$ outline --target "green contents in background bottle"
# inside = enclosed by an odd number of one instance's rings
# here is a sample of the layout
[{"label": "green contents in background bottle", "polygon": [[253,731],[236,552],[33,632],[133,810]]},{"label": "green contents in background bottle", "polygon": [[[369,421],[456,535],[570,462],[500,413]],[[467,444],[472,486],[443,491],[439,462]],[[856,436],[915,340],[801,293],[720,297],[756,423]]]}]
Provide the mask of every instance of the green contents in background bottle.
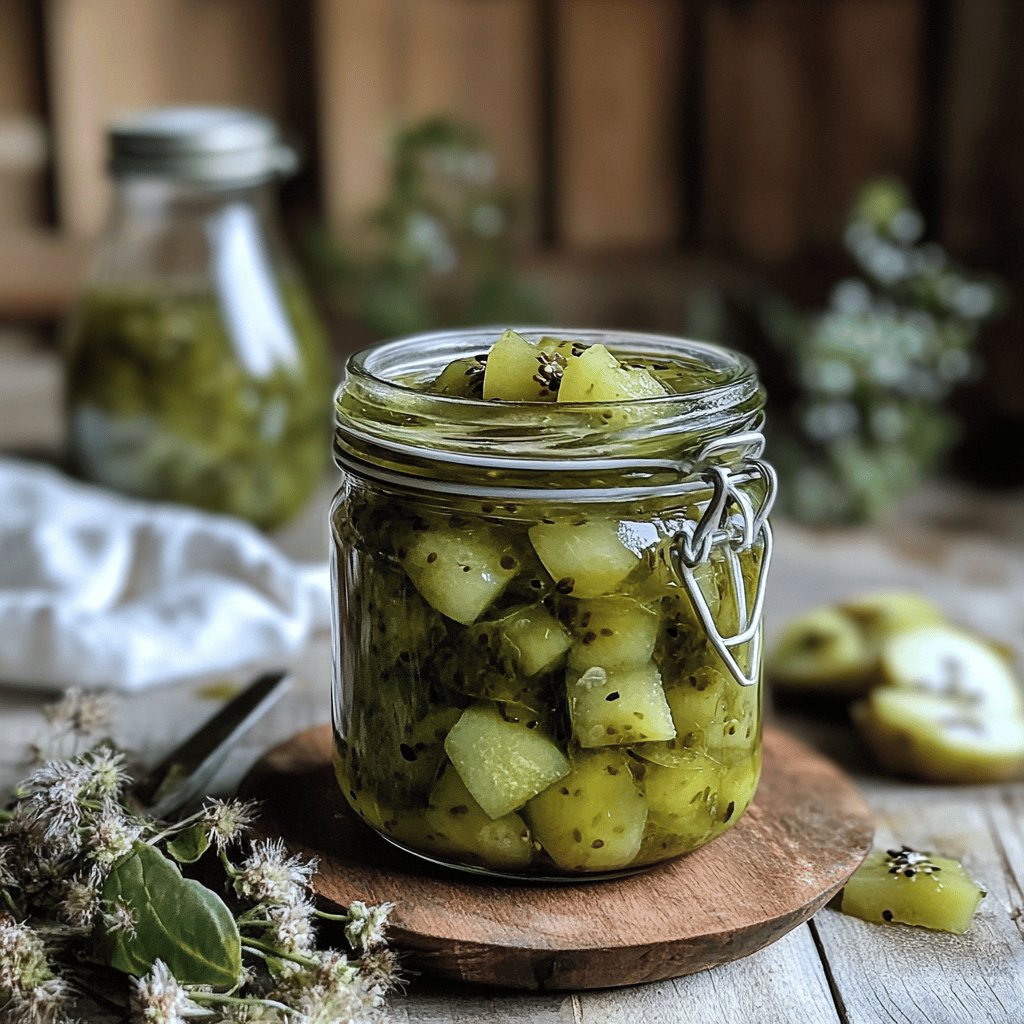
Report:
[{"label": "green contents in background bottle", "polygon": [[114,210],[93,280],[81,299],[68,344],[66,394],[72,466],[85,477],[135,496],[186,503],[243,517],[266,529],[279,525],[299,512],[323,477],[328,452],[330,365],[323,329],[275,231],[270,183],[293,159],[279,142],[273,122],[243,111],[197,108],[150,111],[113,127],[113,171],[118,182]]}]

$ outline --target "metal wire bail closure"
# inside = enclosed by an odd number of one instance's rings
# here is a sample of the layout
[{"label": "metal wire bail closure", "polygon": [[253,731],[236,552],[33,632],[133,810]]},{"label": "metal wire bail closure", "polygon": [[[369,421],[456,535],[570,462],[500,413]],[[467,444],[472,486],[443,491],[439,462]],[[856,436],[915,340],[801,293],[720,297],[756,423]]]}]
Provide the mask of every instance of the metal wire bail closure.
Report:
[{"label": "metal wire bail closure", "polygon": [[[759,673],[752,675],[742,668],[731,649],[750,642],[750,666],[757,666],[760,660],[761,634],[765,589],[772,552],[772,533],[768,518],[777,493],[777,476],[773,467],[761,459],[766,441],[760,431],[751,431],[716,439],[703,448],[695,461],[696,467],[709,466],[700,476],[712,487],[712,496],[699,521],[686,521],[669,548],[674,568],[681,580],[711,642],[739,685],[749,687],[757,684]],[[732,636],[722,636],[695,573],[697,567],[707,563],[715,547],[722,548],[730,573],[737,606],[738,631]],[[757,509],[735,480],[732,470],[720,463],[711,464],[713,457],[727,451],[741,451],[743,470],[748,479],[751,472],[764,480],[764,496]],[[752,604],[749,606],[738,554],[753,547],[760,537],[763,552]]]}]

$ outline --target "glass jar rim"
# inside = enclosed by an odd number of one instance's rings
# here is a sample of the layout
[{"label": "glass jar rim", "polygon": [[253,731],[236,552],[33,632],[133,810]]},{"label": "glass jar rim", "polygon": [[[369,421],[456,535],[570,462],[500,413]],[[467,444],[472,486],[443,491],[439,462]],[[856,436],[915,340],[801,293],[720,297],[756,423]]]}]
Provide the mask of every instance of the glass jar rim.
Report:
[{"label": "glass jar rim", "polygon": [[496,326],[435,331],[403,337],[357,352],[347,360],[346,373],[335,394],[336,459],[346,469],[353,455],[361,462],[396,464],[408,459],[440,464],[473,464],[484,470],[535,469],[544,472],[564,468],[583,469],[628,461],[672,464],[676,478],[692,473],[692,457],[706,441],[760,427],[765,396],[753,360],[728,348],[669,335],[628,330],[552,327],[514,328],[529,340],[552,337],[606,344],[616,353],[655,358],[689,357],[728,374],[725,380],[691,392],[604,403],[569,403],[497,401],[433,394],[415,385],[436,375],[450,362],[486,350],[504,329]]},{"label": "glass jar rim", "polygon": [[[659,333],[628,330],[534,326],[511,328],[528,340],[553,337],[593,344],[613,342],[616,350],[636,355],[681,355],[698,357],[707,364],[722,369],[731,368],[736,372],[733,379],[685,395],[673,394],[626,400],[629,404],[667,402],[684,397],[692,401],[735,389],[735,400],[741,400],[750,384],[757,388],[757,369],[750,357],[720,345]],[[425,394],[420,388],[382,373],[397,368],[388,365],[389,360],[396,359],[412,351],[436,344],[430,361],[405,362],[398,369],[407,374],[429,368],[438,372],[454,358],[467,357],[488,347],[502,334],[503,327],[475,327],[432,331],[404,336],[362,349],[349,357],[346,366],[347,373],[394,389],[400,393]],[[495,408],[495,401],[444,395],[430,395],[442,401]],[[552,409],[552,402],[501,402],[507,407]],[[594,403],[558,403],[555,408],[584,405],[592,407]],[[457,347],[456,355],[449,350]]]}]

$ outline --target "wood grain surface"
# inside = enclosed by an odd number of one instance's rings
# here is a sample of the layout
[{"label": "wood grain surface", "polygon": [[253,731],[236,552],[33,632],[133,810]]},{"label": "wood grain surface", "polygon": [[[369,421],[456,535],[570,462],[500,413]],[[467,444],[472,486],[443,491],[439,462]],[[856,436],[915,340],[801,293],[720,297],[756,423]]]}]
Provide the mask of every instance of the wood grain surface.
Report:
[{"label": "wood grain surface", "polygon": [[269,752],[243,783],[242,791],[263,801],[262,831],[320,858],[317,892],[328,903],[343,905],[355,899],[395,902],[392,937],[417,969],[452,980],[530,989],[605,988],[676,977],[736,960],[766,946],[806,920],[840,888],[869,849],[874,829],[872,814],[855,788],[834,765],[781,731],[766,730],[764,774],[755,802],[737,826],[703,849],[638,874],[613,881],[560,885],[506,884],[436,868],[389,845],[359,821],[342,798],[332,773],[330,727],[322,726],[300,734]]}]

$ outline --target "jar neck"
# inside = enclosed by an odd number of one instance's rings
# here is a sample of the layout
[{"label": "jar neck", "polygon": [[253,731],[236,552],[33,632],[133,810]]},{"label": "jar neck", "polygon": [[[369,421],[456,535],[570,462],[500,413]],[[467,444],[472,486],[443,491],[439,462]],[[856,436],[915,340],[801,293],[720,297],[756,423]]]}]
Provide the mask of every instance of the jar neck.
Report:
[{"label": "jar neck", "polygon": [[701,476],[710,464],[726,465],[739,470],[755,448],[759,449],[764,394],[750,361],[719,348],[662,336],[635,333],[546,329],[523,332],[529,336],[556,335],[604,345],[635,358],[698,360],[716,371],[714,385],[687,393],[624,402],[583,404],[489,402],[436,395],[418,386],[434,377],[449,361],[485,350],[493,332],[469,331],[439,333],[403,339],[354,356],[336,398],[336,462],[347,471],[381,479],[418,481],[420,486],[438,490],[580,492],[676,489],[689,482],[701,486]]},{"label": "jar neck", "polygon": [[131,176],[118,180],[112,208],[100,245],[92,278],[95,285],[160,282],[185,289],[205,289],[207,281],[243,266],[264,277],[293,269],[277,218],[275,189],[271,181],[235,188],[204,186],[158,177]]},{"label": "jar neck", "polygon": [[272,220],[276,217],[275,190],[269,181],[245,186],[217,187],[182,182],[166,178],[133,176],[120,179],[116,182],[111,213],[112,225],[128,219],[155,221],[177,218],[203,218],[215,215],[230,205],[242,204],[253,209],[264,219]]}]

